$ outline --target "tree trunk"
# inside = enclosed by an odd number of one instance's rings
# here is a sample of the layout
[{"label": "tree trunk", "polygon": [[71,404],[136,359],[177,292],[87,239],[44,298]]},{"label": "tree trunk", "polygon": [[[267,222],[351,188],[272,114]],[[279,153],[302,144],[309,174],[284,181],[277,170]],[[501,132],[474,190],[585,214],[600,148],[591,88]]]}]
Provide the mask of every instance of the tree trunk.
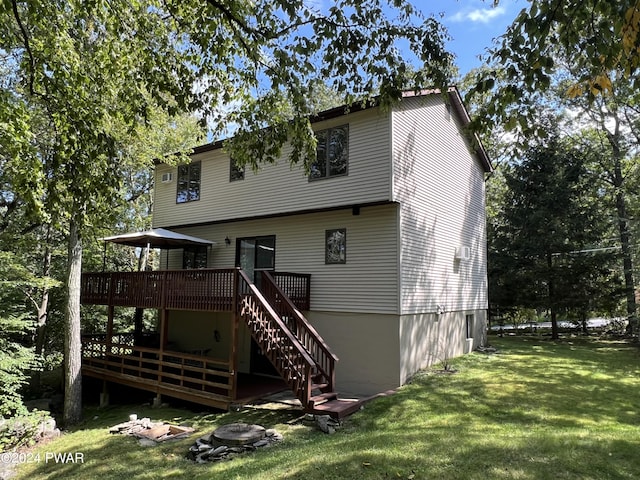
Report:
[{"label": "tree trunk", "polygon": [[616,197],[616,208],[618,220],[618,226],[621,245],[621,249],[623,264],[623,273],[625,285],[625,291],[627,311],[627,315],[629,322],[627,328],[627,333],[631,335],[640,334],[638,327],[638,319],[636,315],[635,288],[635,284],[633,274],[633,264],[631,254],[630,239],[630,235],[627,218],[625,198],[621,188],[617,188]]},{"label": "tree trunk", "polygon": [[43,292],[40,305],[37,310],[38,319],[37,324],[36,330],[35,353],[40,356],[44,350],[44,345],[46,325],[48,313],[49,294],[49,290],[45,289]]},{"label": "tree trunk", "polygon": [[636,315],[636,311],[635,290],[633,272],[633,262],[631,254],[630,237],[629,227],[627,217],[625,193],[622,188],[625,180],[622,170],[623,153],[620,147],[621,134],[620,131],[620,122],[616,116],[615,128],[613,132],[608,132],[607,138],[612,148],[613,163],[612,182],[614,187],[616,212],[618,221],[618,227],[621,245],[621,250],[623,262],[623,271],[628,320],[627,333],[631,335],[638,334],[640,337],[640,332],[638,328],[638,319]]},{"label": "tree trunk", "polygon": [[557,320],[557,314],[556,310],[554,306],[552,306],[550,312],[551,319],[552,333],[552,339],[558,339],[559,337],[558,325]]},{"label": "tree trunk", "polygon": [[75,219],[71,218],[68,245],[67,305],[65,323],[65,342],[64,346],[65,362],[65,392],[63,416],[63,424],[67,426],[80,422],[82,409],[81,368],[80,302],[81,271],[82,263],[82,243]]},{"label": "tree trunk", "polygon": [[[49,288],[45,286],[42,291],[40,302],[40,304],[37,309],[37,321],[35,345],[35,353],[40,356],[44,350],[45,330],[48,317],[49,292]],[[43,266],[42,273],[43,277],[49,277],[51,272],[52,253],[49,245],[50,239],[50,227],[47,227],[46,244],[43,259]]]},{"label": "tree trunk", "polygon": [[559,339],[559,334],[557,320],[555,283],[553,267],[553,258],[551,252],[547,252],[546,255],[548,271],[548,294],[550,310],[552,333],[552,339]]},{"label": "tree trunk", "polygon": [[[41,302],[37,310],[37,317],[38,315],[35,337],[35,354],[39,357],[43,354],[44,348],[46,328],[46,324],[48,312],[49,294],[49,289],[45,288],[42,293]],[[31,384],[34,389],[39,390],[41,383],[41,370],[39,369],[32,374]]]},{"label": "tree trunk", "polygon": [[[38,357],[42,356],[44,349],[46,327],[48,316],[49,292],[49,287],[45,286],[42,290],[39,307],[37,305],[37,321],[35,333],[35,352]],[[50,247],[50,228],[48,225],[45,240],[45,251],[43,257],[42,277],[50,277],[52,255]],[[32,374],[31,386],[39,390],[41,382],[41,370],[39,369]]]}]

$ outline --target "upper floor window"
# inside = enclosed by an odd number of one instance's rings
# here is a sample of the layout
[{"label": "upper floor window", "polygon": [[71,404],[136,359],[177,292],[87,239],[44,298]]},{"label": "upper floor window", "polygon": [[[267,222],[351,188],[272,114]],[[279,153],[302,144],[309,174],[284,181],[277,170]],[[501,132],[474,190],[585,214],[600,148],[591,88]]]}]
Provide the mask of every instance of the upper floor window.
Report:
[{"label": "upper floor window", "polygon": [[231,159],[230,160],[230,181],[244,180],[245,176],[245,168],[246,167],[237,165],[233,158]]},{"label": "upper floor window", "polygon": [[317,144],[317,152],[316,159],[311,166],[311,170],[309,179],[312,180],[337,176],[347,175],[348,171],[348,135],[349,137],[348,125],[343,125],[316,132]]},{"label": "upper floor window", "polygon": [[180,165],[178,166],[176,203],[182,203],[199,200],[200,196],[201,178],[201,166],[200,161],[186,165]]}]

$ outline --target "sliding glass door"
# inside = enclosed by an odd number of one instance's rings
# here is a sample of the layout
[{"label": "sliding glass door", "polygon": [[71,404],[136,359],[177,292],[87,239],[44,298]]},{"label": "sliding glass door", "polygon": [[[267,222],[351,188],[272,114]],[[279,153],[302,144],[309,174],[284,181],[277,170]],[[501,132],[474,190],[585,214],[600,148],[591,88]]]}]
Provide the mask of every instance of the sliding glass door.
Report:
[{"label": "sliding glass door", "polygon": [[[240,267],[249,277],[260,290],[261,271],[273,271],[275,266],[275,236],[261,236],[255,237],[238,238],[236,242],[236,266]],[[257,374],[273,376],[279,375],[258,344],[252,338],[251,343],[251,350],[250,369],[253,374]]]},{"label": "sliding glass door", "polygon": [[273,271],[275,266],[275,236],[262,236],[258,237],[254,237],[238,238],[236,245],[236,265],[242,269],[256,285],[259,285],[261,271]]}]

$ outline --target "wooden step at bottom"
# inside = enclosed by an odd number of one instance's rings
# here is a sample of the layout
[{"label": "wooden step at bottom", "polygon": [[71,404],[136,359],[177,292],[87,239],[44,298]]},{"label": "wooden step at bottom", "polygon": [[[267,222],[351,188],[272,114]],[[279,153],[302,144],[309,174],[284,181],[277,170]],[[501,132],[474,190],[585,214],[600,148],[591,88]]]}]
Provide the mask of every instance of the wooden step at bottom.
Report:
[{"label": "wooden step at bottom", "polygon": [[327,392],[321,394],[312,396],[309,400],[309,406],[314,408],[318,405],[337,399],[337,392]]},{"label": "wooden step at bottom", "polygon": [[315,415],[329,415],[334,418],[341,419],[359,410],[365,402],[367,400],[355,400],[337,399],[337,398],[314,406],[306,411]]}]

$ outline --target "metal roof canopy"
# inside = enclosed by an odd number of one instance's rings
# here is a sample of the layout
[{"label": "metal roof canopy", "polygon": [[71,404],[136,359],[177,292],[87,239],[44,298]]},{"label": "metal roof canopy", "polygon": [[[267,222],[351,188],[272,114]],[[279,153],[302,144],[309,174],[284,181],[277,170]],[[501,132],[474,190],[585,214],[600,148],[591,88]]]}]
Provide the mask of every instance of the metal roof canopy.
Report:
[{"label": "metal roof canopy", "polygon": [[147,247],[165,249],[176,249],[191,246],[213,246],[218,243],[211,241],[183,234],[160,228],[155,228],[150,230],[139,232],[135,232],[101,238],[101,240],[124,245],[136,247]]}]

